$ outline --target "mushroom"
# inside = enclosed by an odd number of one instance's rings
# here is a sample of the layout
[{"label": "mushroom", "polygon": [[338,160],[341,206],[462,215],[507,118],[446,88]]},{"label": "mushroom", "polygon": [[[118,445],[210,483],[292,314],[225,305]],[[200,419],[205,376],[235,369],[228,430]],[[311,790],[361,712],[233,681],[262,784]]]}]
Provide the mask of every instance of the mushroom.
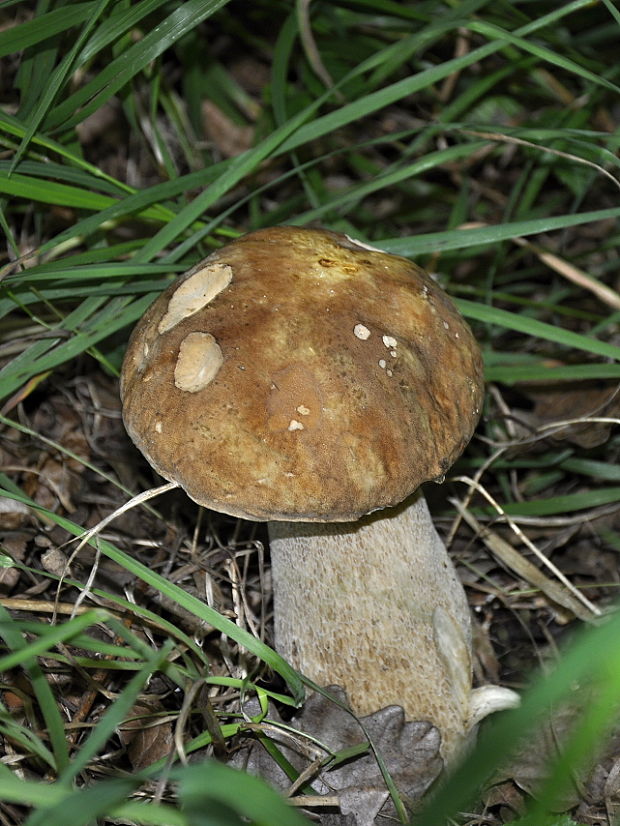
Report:
[{"label": "mushroom", "polygon": [[169,287],[146,312],[131,336],[121,375],[124,423],[133,441],[162,476],[179,484],[196,503],[236,517],[269,521],[273,576],[276,649],[318,685],[337,684],[345,689],[354,710],[363,716],[388,705],[400,705],[409,720],[428,720],[441,731],[443,760],[452,760],[461,750],[480,704],[471,693],[471,630],[467,600],[445,548],[434,528],[419,486],[427,480],[440,480],[468,442],[479,417],[483,395],[482,363],[475,338],[449,298],[423,270],[404,258],[390,255],[331,231],[282,226],[251,232],[211,254]]}]

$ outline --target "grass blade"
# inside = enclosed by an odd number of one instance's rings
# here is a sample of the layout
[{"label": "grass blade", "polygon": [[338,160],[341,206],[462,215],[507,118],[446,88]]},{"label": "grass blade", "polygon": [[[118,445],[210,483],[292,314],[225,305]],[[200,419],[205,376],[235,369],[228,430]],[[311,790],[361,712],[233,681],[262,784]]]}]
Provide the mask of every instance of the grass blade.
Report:
[{"label": "grass blade", "polygon": [[601,341],[592,337],[583,335],[522,315],[459,298],[456,302],[458,307],[465,316],[490,324],[494,324],[532,336],[555,342],[564,346],[578,349],[618,361],[620,357],[620,347]]},{"label": "grass blade", "polygon": [[[189,611],[197,617],[229,637],[265,662],[283,677],[297,702],[300,702],[304,694],[301,679],[295,670],[272,649],[195,597],[174,584],[169,582],[149,568],[103,539],[94,536],[88,543],[96,546],[105,555]],[[4,489],[0,489],[0,495],[4,495],[22,502],[37,512],[47,516],[73,536],[80,537],[84,532],[82,528],[69,520],[38,505],[9,483]],[[8,482],[4,474],[0,474],[0,484]]]},{"label": "grass blade", "polygon": [[611,208],[559,216],[550,216],[470,229],[422,234],[405,238],[384,239],[374,243],[386,251],[396,254],[413,257],[419,255],[466,248],[479,245],[494,244],[514,238],[558,230],[593,222],[620,218],[620,207]]},{"label": "grass blade", "polygon": [[88,20],[93,14],[95,5],[94,1],[84,3],[75,3],[68,7],[55,9],[23,22],[19,26],[7,27],[0,33],[0,58],[10,55],[29,48]]},{"label": "grass blade", "polygon": [[155,60],[182,37],[230,1],[228,0],[190,0],[176,7],[171,14],[138,42],[131,46],[113,60],[88,83],[52,110],[46,120],[44,128],[47,132],[61,128],[65,131],[72,128],[98,109],[150,63]]}]

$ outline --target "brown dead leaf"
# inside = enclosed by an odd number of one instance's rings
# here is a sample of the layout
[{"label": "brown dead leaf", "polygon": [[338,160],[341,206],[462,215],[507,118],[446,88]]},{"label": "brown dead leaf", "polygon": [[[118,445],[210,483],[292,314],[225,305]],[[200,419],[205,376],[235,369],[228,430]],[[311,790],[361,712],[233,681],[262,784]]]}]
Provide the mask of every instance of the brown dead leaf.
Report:
[{"label": "brown dead leaf", "polygon": [[[20,562],[24,561],[27,547],[31,534],[25,529],[31,521],[30,509],[22,503],[5,497],[0,497],[0,548],[14,560]],[[16,567],[0,567],[0,595],[5,596],[11,593],[19,580],[22,572]]]},{"label": "brown dead leaf", "polygon": [[[578,724],[584,708],[592,701],[591,690],[575,688],[571,699],[554,709],[551,715],[533,730],[510,763],[497,779],[501,781],[511,780],[533,798],[544,784],[555,761],[573,732],[574,726]],[[563,797],[557,801],[556,811],[567,811],[585,802],[587,798],[599,801],[603,798],[616,803],[620,802],[614,768],[618,761],[618,731],[601,742],[598,756],[572,772],[574,783],[570,788],[564,789]]]},{"label": "brown dead leaf", "polygon": [[[533,411],[519,414],[533,429],[551,423],[590,417],[620,417],[620,395],[617,384],[603,381],[583,381],[577,382],[547,382],[543,385],[539,384],[523,384],[518,388],[532,400],[534,406]],[[588,422],[568,425],[550,434],[550,438],[556,441],[565,440],[585,448],[595,447],[605,443],[609,438],[611,425],[603,423]]]},{"label": "brown dead leaf", "polygon": [[134,769],[139,770],[145,768],[160,759],[168,757],[174,746],[174,734],[172,722],[166,718],[160,721],[156,715],[157,711],[162,711],[163,707],[138,702],[131,710],[119,733],[120,740],[127,748],[127,754]]},{"label": "brown dead leaf", "polygon": [[604,798],[607,808],[615,822],[620,814],[620,757],[616,757],[611,768],[607,773],[604,791]]},{"label": "brown dead leaf", "polygon": [[[50,510],[57,511],[59,503],[67,513],[73,513],[76,509],[75,501],[79,499],[81,488],[80,477],[84,469],[83,463],[64,452],[57,452],[50,446],[40,451],[37,466],[25,480],[24,489],[36,502]],[[86,460],[90,459],[90,447],[83,429],[84,426],[80,412],[56,396],[52,404],[40,407],[33,419],[33,430],[60,445],[68,451]]]},{"label": "brown dead leaf", "polygon": [[[17,562],[23,562],[25,558],[27,546],[31,535],[25,532],[15,531],[5,534],[0,530],[0,546],[4,552]],[[20,570],[16,567],[2,567],[0,570],[0,595],[5,596],[12,592],[20,578],[21,574]]]},{"label": "brown dead leaf", "polygon": [[120,104],[114,97],[111,100],[101,106],[92,114],[80,123],[76,125],[76,131],[81,144],[85,146],[104,136],[114,129],[118,127]]},{"label": "brown dead leaf", "polygon": [[240,87],[244,89],[251,98],[247,99],[242,98],[236,102],[247,116],[254,120],[258,117],[260,106],[254,99],[260,98],[271,79],[271,71],[269,63],[261,61],[254,55],[250,53],[241,55],[235,54],[230,66],[231,74]]},{"label": "brown dead leaf", "polygon": [[476,615],[472,615],[472,625],[473,641],[475,656],[474,668],[477,677],[493,683],[500,683],[500,668],[491,639],[491,614],[489,611],[481,623]]},{"label": "brown dead leaf", "polygon": [[29,520],[30,514],[30,510],[24,503],[5,497],[0,497],[0,530],[5,531],[15,530],[23,526],[25,522]]},{"label": "brown dead leaf", "polygon": [[516,784],[509,780],[495,784],[490,788],[485,796],[485,808],[499,808],[502,822],[509,821],[524,813],[525,807],[525,796],[523,792]]},{"label": "brown dead leaf", "polygon": [[68,560],[64,553],[59,548],[52,546],[40,556],[41,562],[45,570],[57,577],[63,578],[72,576],[72,571],[68,564]]},{"label": "brown dead leaf", "polygon": [[204,100],[202,106],[203,128],[206,136],[224,157],[235,157],[251,147],[254,137],[254,127],[249,125],[240,126],[232,121],[216,104],[209,100]]}]

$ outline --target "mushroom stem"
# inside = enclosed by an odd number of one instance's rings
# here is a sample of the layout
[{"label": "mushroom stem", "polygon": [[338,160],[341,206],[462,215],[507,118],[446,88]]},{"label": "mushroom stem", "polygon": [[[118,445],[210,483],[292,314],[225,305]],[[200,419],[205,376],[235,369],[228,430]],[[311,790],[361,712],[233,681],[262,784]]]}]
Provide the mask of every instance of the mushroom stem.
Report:
[{"label": "mushroom stem", "polygon": [[424,497],[418,492],[401,505],[349,523],[269,522],[273,577],[276,649],[297,668],[319,685],[337,684],[346,689],[352,708],[361,716],[393,704],[403,707],[408,720],[430,720],[442,734],[442,756],[448,763],[457,756],[467,736],[471,687],[471,626],[466,596],[443,543],[433,525]]}]

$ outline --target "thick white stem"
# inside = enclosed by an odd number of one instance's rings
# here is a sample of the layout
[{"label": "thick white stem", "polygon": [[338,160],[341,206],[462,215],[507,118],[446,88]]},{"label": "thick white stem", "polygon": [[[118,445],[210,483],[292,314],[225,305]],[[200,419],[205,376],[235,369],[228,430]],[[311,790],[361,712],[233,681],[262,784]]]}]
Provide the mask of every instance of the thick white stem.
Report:
[{"label": "thick white stem", "polygon": [[471,686],[471,632],[469,611],[464,591],[441,539],[434,528],[424,498],[418,494],[398,508],[379,512],[354,523],[315,523],[275,522],[269,524],[274,591],[275,635],[276,649],[303,673],[320,685],[337,684],[345,688],[353,709],[362,716],[394,703],[403,707],[409,720],[431,720],[442,733],[442,756],[448,761],[457,754],[466,736]]}]

